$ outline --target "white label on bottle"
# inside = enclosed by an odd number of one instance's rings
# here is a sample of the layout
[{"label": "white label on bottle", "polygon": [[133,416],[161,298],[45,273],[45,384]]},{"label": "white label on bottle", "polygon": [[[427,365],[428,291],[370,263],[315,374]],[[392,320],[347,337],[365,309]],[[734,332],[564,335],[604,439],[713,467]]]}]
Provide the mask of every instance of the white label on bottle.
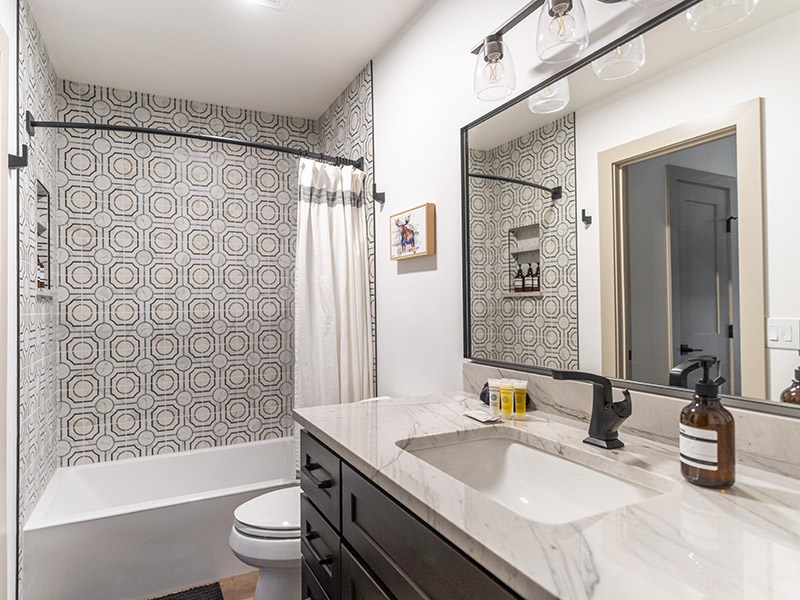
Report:
[{"label": "white label on bottle", "polygon": [[702,429],[680,424],[679,431],[679,438],[680,458],[681,462],[693,467],[709,471],[718,471],[718,431]]},{"label": "white label on bottle", "polygon": [[514,286],[515,290],[519,290],[518,291],[523,289],[524,285],[523,279],[517,278],[514,282]]}]

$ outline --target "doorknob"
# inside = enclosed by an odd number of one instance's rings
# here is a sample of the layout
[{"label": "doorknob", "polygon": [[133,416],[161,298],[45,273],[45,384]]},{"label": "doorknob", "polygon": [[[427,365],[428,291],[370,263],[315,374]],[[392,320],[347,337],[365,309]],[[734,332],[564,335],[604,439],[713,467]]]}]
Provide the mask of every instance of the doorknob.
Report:
[{"label": "doorknob", "polygon": [[700,349],[696,349],[692,348],[687,344],[681,344],[680,347],[680,354],[683,355],[695,352],[701,352],[704,350]]}]

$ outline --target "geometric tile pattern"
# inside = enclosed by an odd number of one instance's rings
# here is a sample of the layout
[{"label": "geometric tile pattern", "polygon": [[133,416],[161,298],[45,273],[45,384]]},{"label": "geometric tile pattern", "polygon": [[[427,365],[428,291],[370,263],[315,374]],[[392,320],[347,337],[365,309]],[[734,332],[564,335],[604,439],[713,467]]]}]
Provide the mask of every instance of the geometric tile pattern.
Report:
[{"label": "geometric tile pattern", "polygon": [[[536,130],[488,151],[470,150],[470,170],[534,182],[550,187],[560,185],[563,189],[562,198],[553,202],[546,193],[524,185],[470,178],[470,295],[472,358],[574,370],[578,366],[577,321],[575,151],[574,112]],[[541,297],[503,298],[510,285],[507,237],[510,228],[534,224],[540,226]]]},{"label": "geometric tile pattern", "polygon": [[[46,206],[37,207],[37,181],[50,193],[51,209],[56,190],[56,154],[54,133],[40,131],[31,139],[21,125],[19,143],[29,145],[29,165],[17,171],[19,179],[18,275],[19,287],[18,307],[19,313],[18,345],[19,359],[19,444],[18,448],[19,500],[18,522],[21,526],[29,516],[56,468],[57,404],[56,368],[58,353],[56,337],[56,305],[53,300],[40,298],[37,293],[37,222],[39,209]],[[27,3],[23,1],[19,7],[19,118],[22,125],[26,109],[33,111],[43,119],[54,119],[56,115],[56,76]],[[18,576],[22,577],[22,542],[20,538],[18,552]],[[9,151],[16,154],[16,149],[10,146]]]},{"label": "geometric tile pattern", "polygon": [[[62,466],[106,461],[285,436],[292,429],[294,270],[297,188],[296,159],[283,154],[172,137],[64,129],[57,134],[58,164],[57,248],[55,262],[59,275],[59,433],[57,449]],[[71,121],[98,121],[186,130],[318,150],[321,126],[318,122],[64,81],[59,83],[59,119]],[[325,134],[338,136],[326,145],[360,156],[366,139],[371,153],[371,121],[362,129],[361,120],[371,119],[362,102],[368,95],[350,85],[321,120]],[[354,101],[364,113],[351,120]],[[349,127],[359,123],[352,137]]]}]

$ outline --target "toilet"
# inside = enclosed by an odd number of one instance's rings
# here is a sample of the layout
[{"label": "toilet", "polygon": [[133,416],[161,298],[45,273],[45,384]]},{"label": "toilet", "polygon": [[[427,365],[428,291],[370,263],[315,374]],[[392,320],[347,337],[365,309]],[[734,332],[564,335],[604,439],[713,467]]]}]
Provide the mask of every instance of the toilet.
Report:
[{"label": "toilet", "polygon": [[301,587],[300,512],[300,489],[299,484],[269,492],[243,503],[234,512],[234,521],[229,542],[231,550],[244,563],[260,570],[254,600],[283,600],[300,597]]}]

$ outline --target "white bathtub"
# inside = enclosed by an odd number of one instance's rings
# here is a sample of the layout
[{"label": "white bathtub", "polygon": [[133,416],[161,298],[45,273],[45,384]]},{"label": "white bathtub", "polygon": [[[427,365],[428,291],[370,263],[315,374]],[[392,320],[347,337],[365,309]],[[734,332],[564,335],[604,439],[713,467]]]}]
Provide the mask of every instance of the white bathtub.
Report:
[{"label": "white bathtub", "polygon": [[227,544],[236,506],[268,490],[295,484],[293,437],[279,439],[151,457],[58,469],[23,529],[24,543],[23,600],[142,600],[243,573],[250,569],[234,557]]}]

